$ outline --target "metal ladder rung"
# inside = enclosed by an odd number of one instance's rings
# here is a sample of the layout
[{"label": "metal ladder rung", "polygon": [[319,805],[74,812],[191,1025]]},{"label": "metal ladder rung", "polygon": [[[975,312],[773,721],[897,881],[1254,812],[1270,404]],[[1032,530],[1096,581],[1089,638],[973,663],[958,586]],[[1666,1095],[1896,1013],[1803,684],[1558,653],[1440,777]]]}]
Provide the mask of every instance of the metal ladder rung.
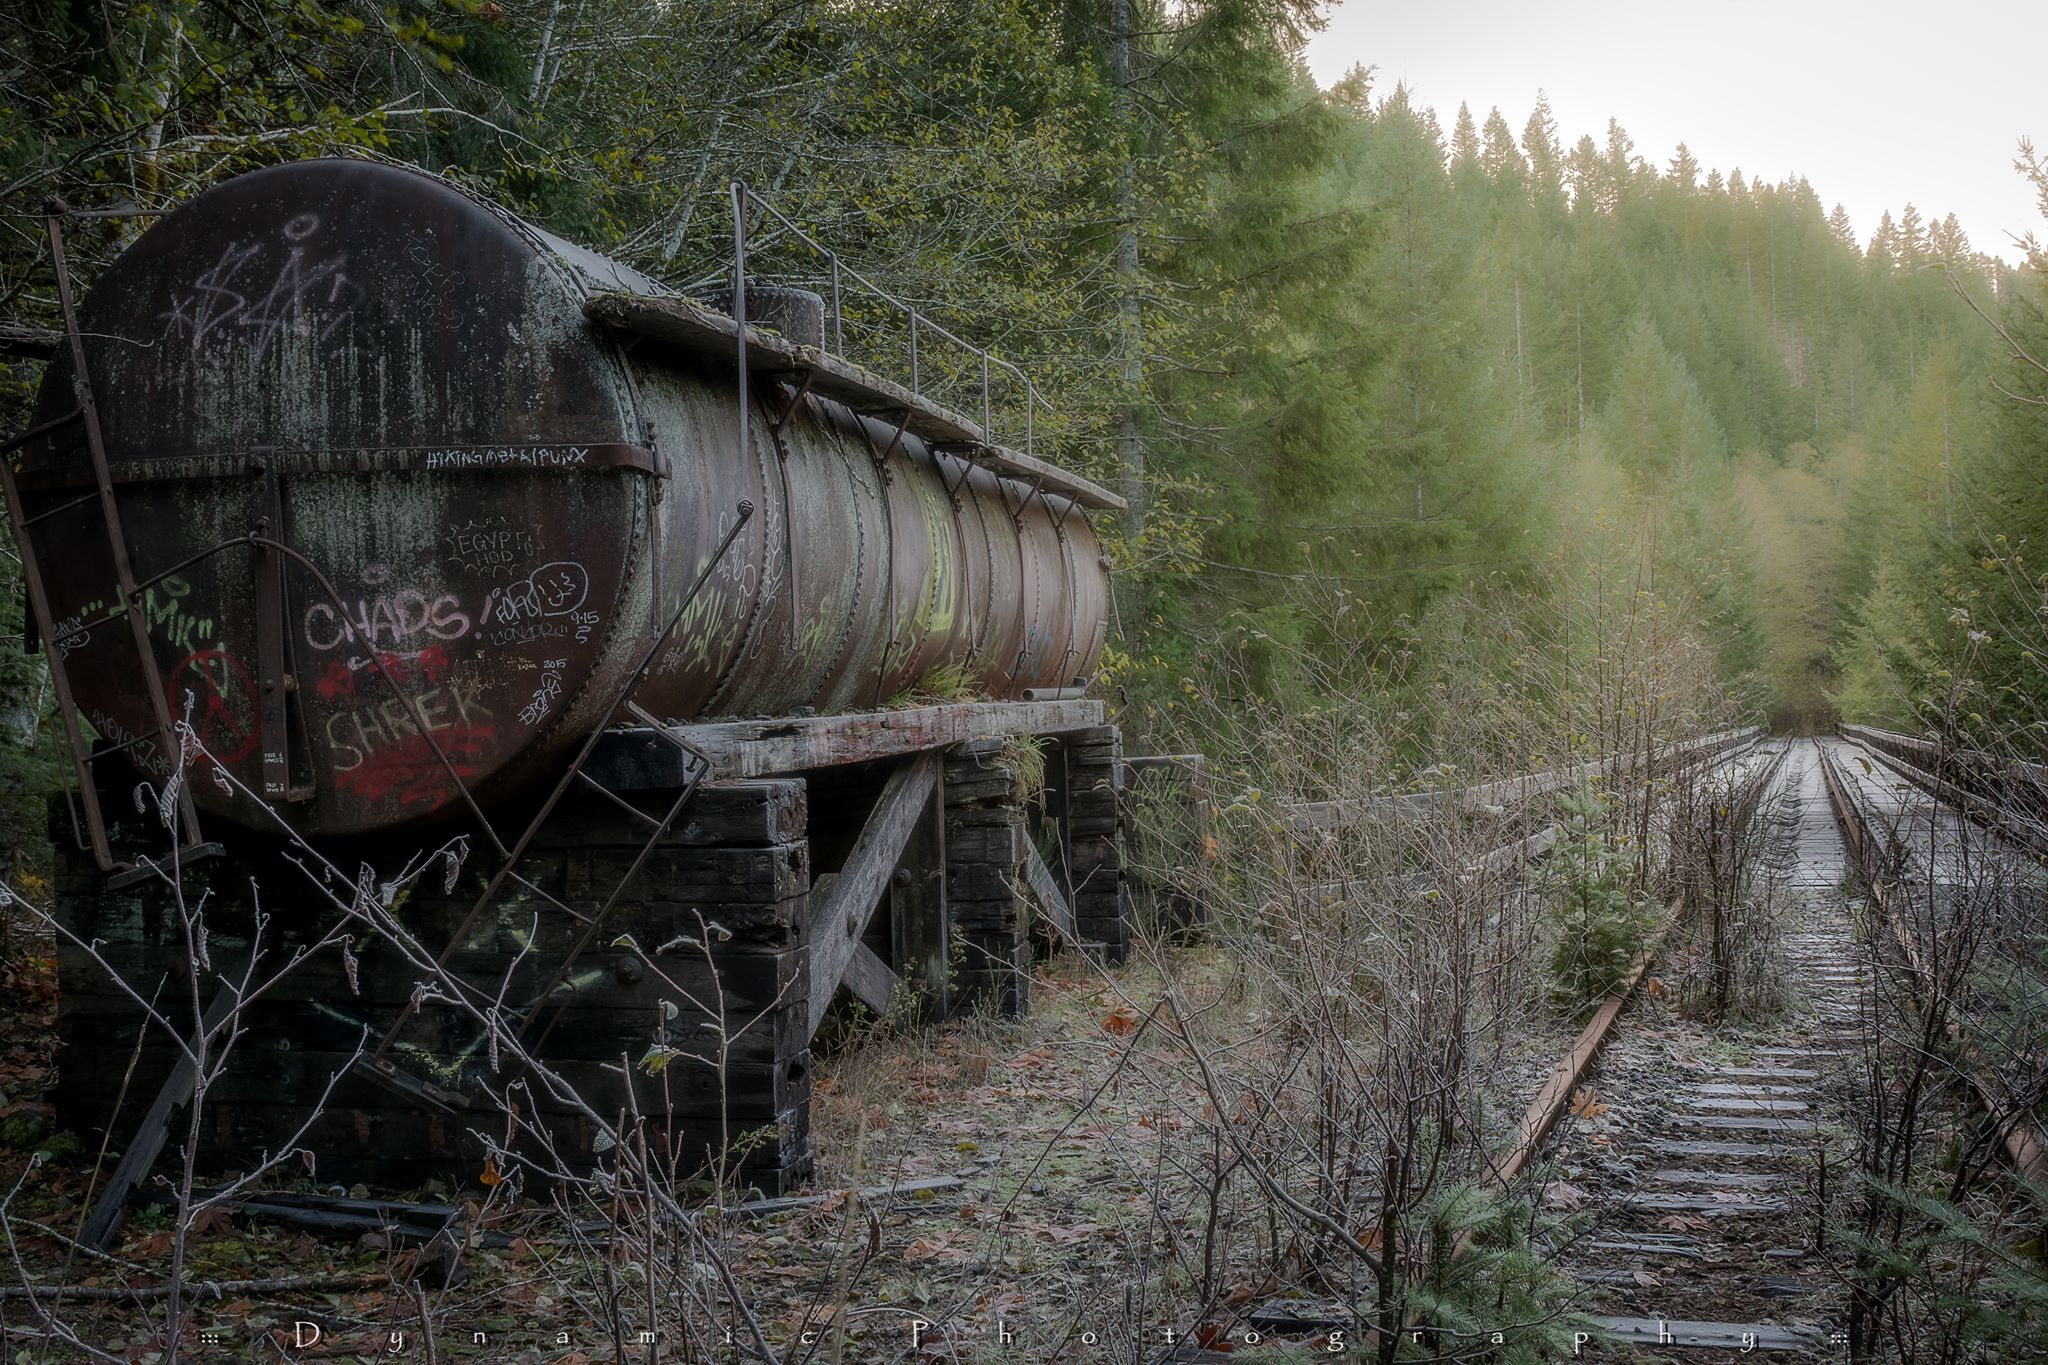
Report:
[{"label": "metal ladder rung", "polygon": [[135,611],[139,609],[135,603],[124,603],[82,624],[78,633],[89,633],[101,626],[126,619]]},{"label": "metal ladder rung", "polygon": [[83,421],[86,411],[82,405],[61,416],[28,429],[20,435],[0,445],[0,454],[8,454],[29,444],[42,437]]},{"label": "metal ladder rung", "polygon": [[88,503],[98,502],[100,494],[95,490],[71,499],[38,513],[24,518],[24,526],[31,525]]},{"label": "metal ladder rung", "polygon": [[708,755],[685,737],[678,726],[659,719],[636,702],[629,699],[614,711],[615,716],[620,710],[651,730],[695,761],[700,770],[700,776],[708,776],[714,766]]},{"label": "metal ladder rung", "polygon": [[602,784],[591,778],[579,768],[575,772],[575,777],[587,787],[603,796],[626,813],[650,828],[659,830],[662,824],[659,820],[634,806]]},{"label": "metal ladder rung", "polygon": [[533,883],[515,871],[507,871],[506,876],[542,900],[560,910],[582,924],[591,925],[596,922],[592,917],[568,905]]},{"label": "metal ladder rung", "polygon": [[87,755],[86,762],[95,762],[104,757],[124,752],[142,743],[155,741],[156,735],[138,735],[112,747],[95,750]]}]

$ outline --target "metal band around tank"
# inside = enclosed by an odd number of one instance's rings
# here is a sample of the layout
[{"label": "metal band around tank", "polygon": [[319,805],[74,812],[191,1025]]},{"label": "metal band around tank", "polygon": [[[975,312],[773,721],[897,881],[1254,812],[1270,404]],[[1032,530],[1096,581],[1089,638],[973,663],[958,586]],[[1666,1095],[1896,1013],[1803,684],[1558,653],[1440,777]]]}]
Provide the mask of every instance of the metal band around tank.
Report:
[{"label": "metal band around tank", "polygon": [[[298,450],[252,450],[228,454],[176,456],[122,462],[111,469],[112,481],[118,484],[236,478],[272,471],[282,475],[308,474],[437,472],[462,473],[499,471],[538,472],[577,469],[628,469],[651,474],[658,472],[654,452],[646,446],[611,441],[577,445],[561,444]],[[91,486],[91,471],[72,468],[62,472],[24,471],[20,481],[24,492]]]}]

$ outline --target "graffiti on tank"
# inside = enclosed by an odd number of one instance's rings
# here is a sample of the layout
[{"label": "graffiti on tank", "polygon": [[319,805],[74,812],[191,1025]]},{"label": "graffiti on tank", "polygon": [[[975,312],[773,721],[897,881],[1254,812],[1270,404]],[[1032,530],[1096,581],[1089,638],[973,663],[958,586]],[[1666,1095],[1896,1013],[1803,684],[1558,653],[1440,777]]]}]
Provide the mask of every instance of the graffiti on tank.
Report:
[{"label": "graffiti on tank", "polygon": [[136,736],[127,727],[100,708],[94,707],[85,710],[85,718],[100,736],[118,746],[134,746],[124,749],[128,756],[148,773],[161,779],[170,776],[170,766],[160,753],[155,740],[151,739],[135,744]]},{"label": "graffiti on tank", "polygon": [[[316,693],[322,700],[333,701],[345,696],[356,696],[360,686],[368,687],[381,683],[383,674],[388,674],[395,683],[402,685],[417,678],[429,684],[439,683],[449,674],[450,657],[443,646],[435,645],[411,652],[378,651],[374,658],[353,655],[330,660],[323,675],[314,685]],[[382,673],[376,666],[381,663]]]},{"label": "graffiti on tank", "polygon": [[192,594],[193,586],[189,581],[174,575],[145,591],[143,610],[149,629],[177,649],[191,651],[213,641],[216,631],[215,620],[191,614],[184,600]]},{"label": "graffiti on tank", "polygon": [[[745,553],[745,546],[736,543],[719,561],[712,574],[711,581],[726,586],[743,600],[751,599],[760,586],[763,567],[754,557]],[[737,514],[730,509],[719,512],[713,543],[722,543],[726,535],[732,531]],[[779,543],[780,518],[773,499],[768,499],[769,512],[764,521],[764,530],[775,529],[775,538],[763,537],[763,545]]]},{"label": "graffiti on tank", "polygon": [[[671,671],[687,667],[709,668],[730,642],[730,632],[724,619],[728,609],[734,605],[732,596],[708,591],[700,591],[687,605],[677,622],[658,664],[659,669]],[[704,562],[701,558],[692,573],[703,573]]]},{"label": "graffiti on tank", "polygon": [[169,339],[188,342],[195,353],[222,335],[253,335],[257,359],[262,359],[283,336],[300,336],[323,342],[350,318],[361,291],[349,280],[345,254],[309,253],[304,244],[320,226],[319,216],[306,212],[287,221],[277,241],[242,239],[225,244],[218,258],[185,288],[172,294],[168,311],[162,315]]},{"label": "graffiti on tank", "polygon": [[344,643],[366,647],[387,646],[396,648],[422,635],[441,640],[452,640],[470,633],[473,623],[456,596],[444,593],[431,597],[417,590],[401,589],[369,597],[360,597],[351,605],[346,603],[340,612],[329,602],[314,602],[305,611],[303,622],[304,639],[314,650],[323,652],[341,647]]},{"label": "graffiti on tank", "polygon": [[589,461],[588,447],[562,447],[540,446],[467,449],[430,450],[425,453],[423,464],[427,470],[518,467],[535,468],[563,468],[581,466]]},{"label": "graffiti on tank", "polygon": [[250,756],[258,744],[256,685],[244,665],[232,655],[218,648],[193,652],[173,668],[166,682],[167,700],[174,716],[186,716],[186,702],[191,701],[190,713],[198,742],[217,760],[230,764]]},{"label": "graffiti on tank", "polygon": [[537,548],[530,530],[513,526],[500,518],[487,523],[474,520],[445,532],[443,538],[453,560],[468,570],[494,578],[509,579],[516,576],[519,564],[531,562],[535,556]]},{"label": "graffiti on tank", "polygon": [[[333,771],[339,776],[378,763],[379,759],[393,749],[418,750],[445,776],[432,754],[432,745],[422,742],[421,728],[401,698],[388,698],[350,710],[335,711],[327,716],[324,726]],[[426,729],[438,738],[444,731],[459,732],[478,743],[493,736],[495,716],[482,700],[483,684],[479,680],[460,678],[413,697],[413,705]],[[387,763],[380,771],[389,772],[393,766]]]},{"label": "graffiti on tank", "polygon": [[[481,762],[494,736],[489,726],[450,725],[432,729],[432,741],[415,731],[363,757],[351,767],[338,771],[333,782],[337,790],[365,800],[432,810],[444,805],[456,795],[455,778],[467,782],[481,770]],[[445,754],[449,764],[443,765],[441,755]]]},{"label": "graffiti on tank", "polygon": [[950,507],[938,490],[921,482],[915,485],[924,519],[929,555],[930,591],[921,605],[928,629],[936,634],[951,631],[956,619],[959,591],[959,568],[955,552],[955,536]]},{"label": "graffiti on tank", "polygon": [[502,625],[572,615],[582,607],[588,594],[588,575],[582,564],[574,561],[555,561],[539,567],[524,579],[497,593],[487,601],[483,616]]},{"label": "graffiti on tank", "polygon": [[52,623],[51,638],[59,650],[61,658],[68,658],[74,650],[81,648],[90,640],[90,632],[86,627],[87,618],[101,614],[107,605],[104,599],[95,599],[80,606],[76,612]]},{"label": "graffiti on tank", "polygon": [[520,723],[530,726],[537,724],[549,714],[561,693],[562,675],[561,671],[567,668],[567,659],[549,659],[543,666],[543,675],[528,704],[518,715]]}]

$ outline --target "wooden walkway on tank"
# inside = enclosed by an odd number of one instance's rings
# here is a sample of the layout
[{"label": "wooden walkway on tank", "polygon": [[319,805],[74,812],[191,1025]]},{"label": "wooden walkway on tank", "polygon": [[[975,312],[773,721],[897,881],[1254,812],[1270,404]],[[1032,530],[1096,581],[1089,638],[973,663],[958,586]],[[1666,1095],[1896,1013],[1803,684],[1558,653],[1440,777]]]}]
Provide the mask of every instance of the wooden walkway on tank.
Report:
[{"label": "wooden walkway on tank", "polygon": [[[749,370],[767,375],[808,374],[810,391],[843,403],[858,412],[888,419],[937,448],[1095,511],[1123,511],[1126,500],[1090,480],[1034,456],[993,442],[980,424],[904,386],[815,346],[799,345],[775,333],[751,326],[746,329]],[[583,310],[591,320],[614,329],[675,346],[721,365],[737,365],[738,325],[733,318],[684,298],[603,292],[589,299]]]}]

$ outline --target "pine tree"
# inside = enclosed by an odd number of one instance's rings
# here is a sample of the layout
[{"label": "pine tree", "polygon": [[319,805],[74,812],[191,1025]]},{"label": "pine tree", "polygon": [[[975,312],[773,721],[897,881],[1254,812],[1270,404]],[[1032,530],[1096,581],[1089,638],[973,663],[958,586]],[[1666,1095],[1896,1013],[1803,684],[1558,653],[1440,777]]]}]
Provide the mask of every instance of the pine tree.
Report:
[{"label": "pine tree", "polygon": [[1697,187],[1699,164],[1689,151],[1685,143],[1679,142],[1669,168],[1669,178],[1681,192],[1690,195]]},{"label": "pine tree", "polygon": [[1477,128],[1468,104],[1461,102],[1451,141],[1451,165],[1454,172],[1479,161],[1479,140]]},{"label": "pine tree", "polygon": [[1605,169],[1610,199],[1605,207],[1612,209],[1625,197],[1637,179],[1641,166],[1640,159],[1634,155],[1634,142],[1616,118],[1610,117],[1607,128],[1605,155]]},{"label": "pine tree", "polygon": [[1482,161],[1488,176],[1503,193],[1503,198],[1516,202],[1522,201],[1529,170],[1528,165],[1516,144],[1513,134],[1499,109],[1495,107],[1490,112],[1484,126]]},{"label": "pine tree", "polygon": [[1827,219],[1827,225],[1835,240],[1852,249],[1858,247],[1848,212],[1842,204],[1837,201]]},{"label": "pine tree", "polygon": [[1909,201],[1905,206],[1898,221],[1895,253],[1901,266],[1907,269],[1914,269],[1925,260],[1927,253],[1925,225],[1919,210]]},{"label": "pine tree", "polygon": [[1536,104],[1524,126],[1520,144],[1528,163],[1531,200],[1541,215],[1560,215],[1565,207],[1563,153],[1558,143],[1555,120],[1546,95],[1539,91]]},{"label": "pine tree", "polygon": [[1898,228],[1888,210],[1883,213],[1867,249],[1866,261],[1874,270],[1889,272],[1898,266],[1902,254]]}]

